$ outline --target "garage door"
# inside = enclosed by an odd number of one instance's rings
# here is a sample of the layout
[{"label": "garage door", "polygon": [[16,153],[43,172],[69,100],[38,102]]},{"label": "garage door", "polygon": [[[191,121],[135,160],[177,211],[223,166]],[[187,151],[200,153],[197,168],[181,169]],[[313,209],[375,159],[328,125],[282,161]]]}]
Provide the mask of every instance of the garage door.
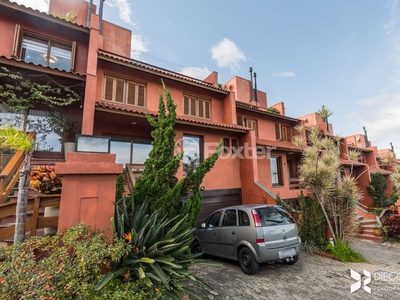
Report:
[{"label": "garage door", "polygon": [[199,216],[197,222],[198,226],[209,214],[218,209],[229,206],[242,204],[241,201],[241,189],[224,189],[222,190],[214,190],[206,191],[208,190],[202,192],[203,198],[203,202],[202,209]]}]

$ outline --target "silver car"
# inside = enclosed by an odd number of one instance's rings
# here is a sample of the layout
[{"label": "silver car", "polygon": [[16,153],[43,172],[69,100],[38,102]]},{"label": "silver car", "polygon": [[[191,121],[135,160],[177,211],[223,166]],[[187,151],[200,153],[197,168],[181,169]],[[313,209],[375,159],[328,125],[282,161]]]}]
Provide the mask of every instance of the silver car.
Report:
[{"label": "silver car", "polygon": [[212,213],[194,232],[195,239],[191,245],[191,249],[193,253],[202,253],[239,261],[240,266],[244,273],[249,274],[257,273],[260,263],[282,260],[286,264],[295,264],[298,260],[299,254],[301,250],[301,240],[298,234],[298,229],[294,220],[282,207],[274,205],[239,205],[220,209]]}]

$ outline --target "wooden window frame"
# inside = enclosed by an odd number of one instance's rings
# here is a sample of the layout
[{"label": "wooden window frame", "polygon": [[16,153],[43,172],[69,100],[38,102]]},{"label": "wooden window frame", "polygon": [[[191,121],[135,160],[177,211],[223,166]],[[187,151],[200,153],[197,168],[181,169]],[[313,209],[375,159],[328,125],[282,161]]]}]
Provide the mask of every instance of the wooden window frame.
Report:
[{"label": "wooden window frame", "polygon": [[[103,84],[102,99],[106,101],[110,101],[118,103],[140,107],[146,107],[147,87],[145,84],[137,82],[106,74],[105,73],[103,80]],[[117,101],[117,82],[123,82],[123,90],[122,101]],[[129,97],[129,85],[134,85],[135,88],[134,91],[135,94],[133,99],[133,103],[128,103]],[[106,89],[108,89],[107,80],[111,80],[112,84],[111,99],[106,98],[110,91]],[[143,99],[139,99],[139,93],[141,93],[140,88],[143,88],[142,93],[143,91]]]},{"label": "wooden window frame", "polygon": [[257,119],[249,118],[246,117],[242,115],[237,115],[237,123],[239,126],[243,126],[254,130],[255,132],[256,137],[260,136],[259,135],[258,132],[258,123]]},{"label": "wooden window frame", "polygon": [[185,94],[183,96],[183,115],[205,119],[211,120],[212,116],[211,111],[212,111],[211,100],[191,95]]},{"label": "wooden window frame", "polygon": [[284,125],[279,123],[275,123],[276,139],[278,141],[282,141],[291,142],[291,130],[290,126]]},{"label": "wooden window frame", "polygon": [[62,49],[70,51],[71,55],[70,60],[70,69],[66,71],[74,71],[75,67],[76,54],[77,48],[77,44],[75,40],[70,43],[68,43],[61,41],[45,36],[39,35],[20,28],[22,27],[18,24],[16,24],[14,35],[13,45],[12,50],[12,56],[19,59],[24,60],[22,56],[22,45],[25,38],[28,38],[43,43],[44,45],[47,44],[47,59],[45,60],[45,64],[41,64],[46,66],[53,67],[49,64],[51,49],[53,46]]}]

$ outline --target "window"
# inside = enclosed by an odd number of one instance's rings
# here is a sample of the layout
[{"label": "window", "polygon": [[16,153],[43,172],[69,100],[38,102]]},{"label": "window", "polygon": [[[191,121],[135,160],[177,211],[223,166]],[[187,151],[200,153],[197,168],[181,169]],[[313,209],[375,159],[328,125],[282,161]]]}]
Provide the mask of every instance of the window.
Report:
[{"label": "window", "polygon": [[282,209],[278,207],[267,207],[263,208],[257,208],[256,210],[259,216],[264,227],[267,226],[273,226],[289,224],[293,224],[295,222],[292,218],[287,212]]},{"label": "window", "polygon": [[279,141],[284,141],[291,142],[290,128],[289,126],[285,126],[281,124],[276,123],[275,125],[276,133],[276,139]]},{"label": "window", "polygon": [[60,42],[41,36],[21,31],[20,25],[16,25],[12,55],[25,61],[63,70],[74,70],[74,61],[76,49],[76,42],[68,43]]},{"label": "window", "polygon": [[236,218],[236,210],[234,209],[227,209],[229,210],[225,210],[225,211],[223,219],[222,226],[234,226],[238,225],[236,223],[237,216]]},{"label": "window", "polygon": [[151,142],[150,140],[138,139],[134,138],[133,140],[127,140],[112,138],[110,145],[110,153],[116,154],[116,163],[121,163],[125,165],[126,163],[130,163],[134,164],[143,165],[145,161],[149,156],[149,154],[152,148]]},{"label": "window", "polygon": [[229,154],[230,150],[230,146],[229,139],[227,138],[223,138],[223,153],[225,154]]},{"label": "window", "polygon": [[238,147],[238,143],[236,139],[232,139],[231,141],[231,145],[232,153],[237,153]]},{"label": "window", "polygon": [[144,107],[145,106],[146,88],[144,84],[142,84],[110,76],[106,75],[104,79],[104,88],[103,99],[106,100],[127,104]]},{"label": "window", "polygon": [[221,216],[221,211],[218,211],[216,212],[210,216],[210,218],[208,219],[206,227],[209,228],[218,227]]},{"label": "window", "polygon": [[250,119],[241,115],[238,115],[237,117],[237,121],[238,125],[247,127],[248,128],[253,129],[255,132],[256,137],[258,137],[258,131],[257,120],[253,119]]},{"label": "window", "polygon": [[270,160],[271,175],[272,179],[272,184],[275,185],[282,185],[282,172],[281,161],[281,157],[271,157]]},{"label": "window", "polygon": [[184,174],[187,174],[192,171],[195,171],[196,169],[199,165],[201,161],[202,156],[201,145],[201,137],[195,136],[184,136],[183,139],[183,150],[184,154],[183,161],[183,168]]},{"label": "window", "polygon": [[183,114],[186,115],[203,118],[210,119],[211,119],[211,101],[203,99],[193,96],[184,95],[184,110]]},{"label": "window", "polygon": [[250,225],[250,221],[249,217],[246,212],[245,212],[241,210],[238,211],[239,219],[239,226],[248,226]]}]

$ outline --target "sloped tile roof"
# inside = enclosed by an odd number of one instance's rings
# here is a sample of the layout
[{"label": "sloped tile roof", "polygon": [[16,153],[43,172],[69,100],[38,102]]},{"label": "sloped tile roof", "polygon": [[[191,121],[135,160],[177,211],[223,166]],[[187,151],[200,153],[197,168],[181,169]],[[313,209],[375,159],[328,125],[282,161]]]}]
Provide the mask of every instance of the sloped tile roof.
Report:
[{"label": "sloped tile roof", "polygon": [[[133,113],[142,114],[144,115],[149,114],[153,116],[157,116],[159,112],[150,111],[144,108],[137,107],[135,106],[122,104],[109,101],[96,101],[95,106],[105,108],[107,109],[123,111]],[[244,132],[251,130],[242,126],[232,125],[223,123],[213,122],[215,121],[185,116],[177,116],[177,123],[185,123],[185,122],[198,124],[213,127],[217,127],[229,129]]]},{"label": "sloped tile roof", "polygon": [[342,158],[340,158],[340,162],[342,165],[351,166],[351,165],[356,166],[367,166],[366,164],[356,161],[344,159]]},{"label": "sloped tile roof", "polygon": [[99,55],[100,55],[117,60],[123,62],[151,71],[183,80],[203,86],[221,92],[228,94],[229,92],[221,88],[215,87],[211,84],[207,82],[203,81],[175,72],[165,69],[149,64],[136,60],[114,54],[107,51],[102,50],[98,50]]},{"label": "sloped tile roof", "polygon": [[383,174],[384,175],[390,175],[392,172],[389,171],[384,169],[373,167],[371,168],[370,168],[369,172],[372,173],[378,173],[378,172]]},{"label": "sloped tile roof", "polygon": [[265,108],[260,107],[256,106],[246,103],[240,101],[236,101],[236,107],[241,108],[252,111],[265,114],[270,116],[287,120],[293,122],[297,123],[301,121],[298,119],[285,116],[275,113],[270,112]]},{"label": "sloped tile roof", "polygon": [[296,151],[300,151],[303,149],[299,147],[298,147],[293,144],[289,142],[280,141],[266,140],[256,138],[256,144],[261,146],[277,148],[278,149],[292,150]]}]

